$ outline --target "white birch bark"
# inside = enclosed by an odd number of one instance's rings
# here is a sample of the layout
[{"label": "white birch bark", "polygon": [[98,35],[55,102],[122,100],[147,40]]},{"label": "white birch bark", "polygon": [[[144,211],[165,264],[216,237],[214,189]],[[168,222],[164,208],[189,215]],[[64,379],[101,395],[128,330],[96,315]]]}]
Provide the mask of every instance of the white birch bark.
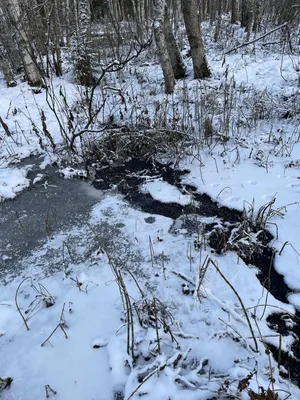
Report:
[{"label": "white birch bark", "polygon": [[91,16],[90,9],[89,0],[78,0],[78,20],[77,43],[77,63],[76,67],[77,73],[77,78],[80,84],[87,86],[91,86],[93,84],[93,80],[91,66],[89,46],[90,42],[91,34]]},{"label": "white birch bark", "polygon": [[22,58],[23,64],[28,82],[33,85],[40,85],[42,82],[42,78],[40,73],[37,67],[34,52],[26,32],[25,21],[22,15],[18,0],[2,0],[2,3],[8,12],[10,21],[13,26],[16,33],[16,39],[20,53]]},{"label": "white birch bark", "polygon": [[154,31],[154,35],[158,51],[159,58],[160,62],[163,72],[165,84],[165,89],[166,93],[173,93],[175,85],[175,79],[170,58],[168,52],[167,46],[164,34],[164,22],[165,0],[154,0],[154,21],[153,25]]},{"label": "white birch bark", "polygon": [[164,26],[164,33],[167,47],[175,79],[183,79],[186,75],[186,69],[173,32],[170,20],[169,12],[167,7],[165,7]]}]

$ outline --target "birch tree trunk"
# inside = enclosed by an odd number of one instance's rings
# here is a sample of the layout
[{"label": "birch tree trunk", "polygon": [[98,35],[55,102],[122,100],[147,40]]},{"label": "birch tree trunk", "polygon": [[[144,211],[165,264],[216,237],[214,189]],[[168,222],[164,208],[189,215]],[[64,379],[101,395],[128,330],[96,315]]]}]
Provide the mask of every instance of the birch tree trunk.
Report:
[{"label": "birch tree trunk", "polygon": [[62,74],[62,64],[61,47],[60,47],[64,42],[63,34],[62,32],[61,25],[61,21],[59,15],[58,1],[54,0],[53,3],[54,8],[53,9],[53,15],[54,19],[53,28],[53,42],[52,53],[53,65],[55,72],[56,76],[61,76]]},{"label": "birch tree trunk", "polygon": [[18,47],[22,60],[27,80],[32,86],[37,86],[42,84],[42,77],[37,66],[36,59],[33,48],[28,37],[26,30],[26,20],[22,14],[18,1],[19,0],[1,0],[1,7],[5,7],[11,25],[13,26],[15,33],[16,40]]},{"label": "birch tree trunk", "polygon": [[74,56],[77,58],[76,63],[77,82],[85,86],[92,86],[94,82],[92,71],[89,46],[91,37],[91,16],[89,4],[89,0],[78,0],[78,17],[77,40],[77,55]]},{"label": "birch tree trunk", "polygon": [[71,35],[70,36],[71,18],[71,13],[70,6],[71,8],[70,0],[65,0],[64,4],[65,20],[64,34],[66,46],[69,47],[70,43],[70,39]]},{"label": "birch tree trunk", "polygon": [[170,21],[169,16],[168,8],[165,6],[164,26],[164,30],[165,38],[170,59],[175,79],[183,79],[186,75],[186,69],[182,58],[176,41],[173,32]]},{"label": "birch tree trunk", "polygon": [[159,58],[160,62],[163,72],[165,84],[165,90],[167,94],[173,93],[175,85],[175,79],[171,62],[168,51],[164,33],[164,22],[165,0],[154,0],[154,21],[153,25],[154,31],[154,35],[158,51]]},{"label": "birch tree trunk", "polygon": [[182,10],[187,34],[190,46],[192,59],[193,63],[194,77],[196,79],[200,79],[208,77],[211,75],[205,56],[204,45],[202,37],[201,28],[199,22],[197,2],[196,0],[184,0],[182,3]]}]

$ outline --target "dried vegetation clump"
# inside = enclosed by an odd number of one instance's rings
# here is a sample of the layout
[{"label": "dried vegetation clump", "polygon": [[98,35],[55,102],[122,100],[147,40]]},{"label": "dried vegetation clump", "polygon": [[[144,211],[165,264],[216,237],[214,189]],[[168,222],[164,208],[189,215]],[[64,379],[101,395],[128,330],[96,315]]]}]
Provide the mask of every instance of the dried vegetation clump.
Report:
[{"label": "dried vegetation clump", "polygon": [[138,160],[141,162],[161,161],[167,163],[171,161],[177,163],[182,157],[186,156],[187,149],[192,146],[195,139],[181,132],[162,129],[130,129],[126,127],[107,130],[98,141],[93,143],[87,155],[88,163],[95,163],[100,166],[111,165],[122,165],[133,160]]}]

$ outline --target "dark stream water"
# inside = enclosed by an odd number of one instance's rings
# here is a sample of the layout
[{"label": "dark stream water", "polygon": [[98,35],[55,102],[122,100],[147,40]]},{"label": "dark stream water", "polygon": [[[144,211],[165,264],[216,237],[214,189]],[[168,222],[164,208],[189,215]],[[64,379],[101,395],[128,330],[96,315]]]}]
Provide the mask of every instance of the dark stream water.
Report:
[{"label": "dark stream water", "polygon": [[[95,188],[106,190],[116,185],[127,201],[133,206],[147,213],[161,215],[175,220],[179,218],[197,215],[203,217],[215,217],[219,219],[218,223],[205,225],[205,229],[210,247],[219,254],[226,250],[232,230],[240,226],[244,219],[243,213],[220,205],[205,194],[197,193],[196,187],[182,183],[182,177],[190,171],[182,171],[174,170],[171,166],[158,163],[150,163],[133,160],[119,167],[113,166],[106,166],[96,169],[95,175],[96,179],[93,184]],[[288,295],[293,292],[286,284],[282,276],[275,269],[276,252],[270,245],[273,237],[269,231],[248,222],[252,232],[257,233],[260,229],[262,232],[259,236],[259,244],[255,251],[248,251],[244,249],[236,250],[239,255],[247,265],[251,264],[257,267],[259,271],[257,276],[261,284],[279,301],[288,304]],[[294,339],[292,346],[293,357],[290,353],[285,352],[271,344],[267,344],[278,362],[285,367],[288,373],[281,372],[283,377],[289,378],[300,387],[300,313],[296,312],[294,316],[276,312],[268,316],[267,320],[269,327],[282,335],[292,335]],[[183,205],[176,203],[164,203],[154,199],[149,193],[142,193],[138,188],[146,181],[145,176],[161,176],[164,181],[176,187],[184,194],[188,191],[193,194],[193,205]],[[220,220],[222,226],[220,230]]]},{"label": "dark stream water", "polygon": [[[64,179],[58,172],[58,167],[52,166],[40,171],[37,159],[30,158],[23,161],[22,166],[33,164],[27,178],[33,180],[39,172],[44,174],[43,179],[20,194],[13,200],[0,203],[0,279],[5,277],[8,273],[16,275],[22,270],[22,259],[48,239],[49,234],[68,229],[69,227],[87,222],[91,208],[103,198],[103,192],[116,185],[119,191],[132,206],[150,214],[166,216],[175,220],[185,218],[191,229],[197,232],[198,224],[189,222],[191,216],[218,217],[218,224],[209,224],[205,226],[208,243],[217,254],[227,250],[227,244],[233,229],[237,228],[245,220],[242,212],[221,206],[205,194],[197,193],[197,188],[183,183],[183,177],[188,171],[174,170],[171,165],[133,160],[120,166],[110,165],[98,167],[93,171],[95,178],[92,188],[91,182],[74,179]],[[260,244],[256,251],[236,250],[246,264],[252,264],[259,269],[257,276],[263,286],[277,299],[288,304],[288,296],[291,291],[275,268],[276,254],[270,243],[274,237],[264,229],[259,237]],[[283,336],[291,335],[295,338],[292,347],[293,356],[268,343],[274,356],[287,370],[288,374],[281,373],[285,377],[290,377],[292,381],[300,387],[300,312],[293,316],[282,313],[273,313],[267,319],[269,326]],[[192,192],[194,200],[193,205],[182,205],[175,203],[164,203],[154,199],[150,194],[140,192],[139,187],[146,181],[145,176],[161,176],[164,181],[178,188],[183,193]],[[262,227],[251,226],[254,233]]]}]

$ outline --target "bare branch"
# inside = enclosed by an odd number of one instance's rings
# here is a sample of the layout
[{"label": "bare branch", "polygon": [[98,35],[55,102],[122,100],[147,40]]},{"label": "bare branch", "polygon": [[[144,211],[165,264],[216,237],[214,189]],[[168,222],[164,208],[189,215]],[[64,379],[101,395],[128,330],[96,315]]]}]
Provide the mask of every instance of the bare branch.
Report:
[{"label": "bare branch", "polygon": [[225,51],[225,55],[229,54],[243,47],[247,46],[256,42],[277,31],[284,28],[288,26],[288,23],[286,22],[281,25],[268,32],[261,36],[253,40],[246,42],[245,42],[238,46],[226,52]]}]

